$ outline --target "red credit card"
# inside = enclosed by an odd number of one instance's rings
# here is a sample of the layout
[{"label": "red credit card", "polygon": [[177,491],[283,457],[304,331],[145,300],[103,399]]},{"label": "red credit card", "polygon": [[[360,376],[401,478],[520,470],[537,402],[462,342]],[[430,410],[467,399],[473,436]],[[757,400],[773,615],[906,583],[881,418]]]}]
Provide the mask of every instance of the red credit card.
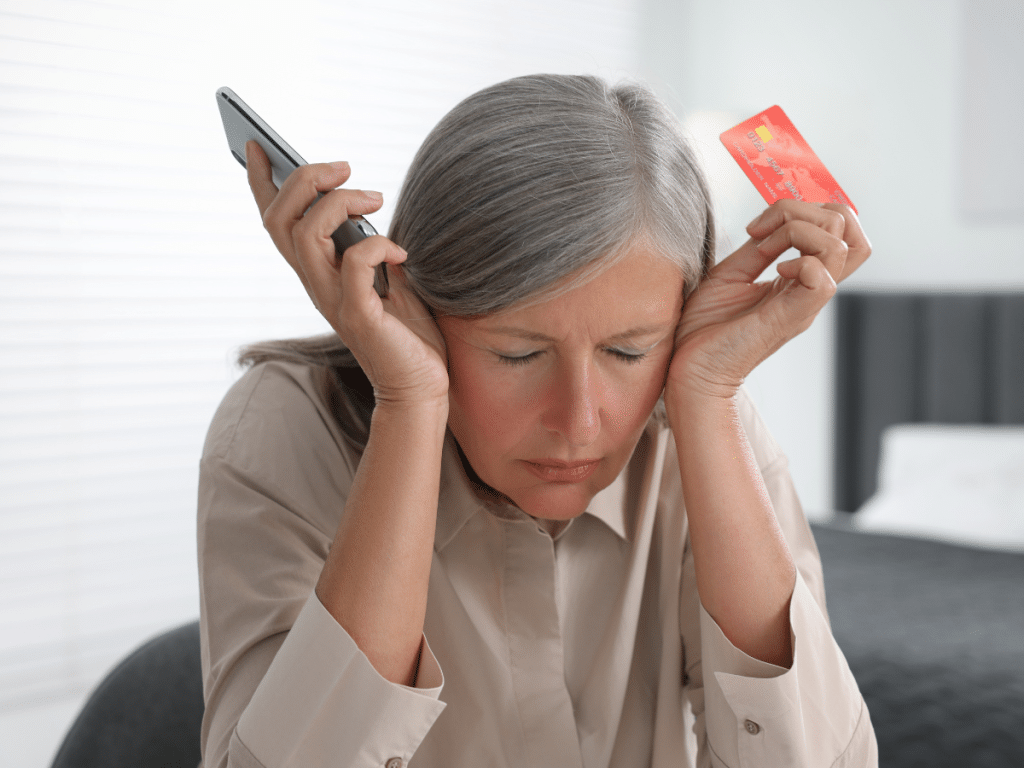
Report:
[{"label": "red credit card", "polygon": [[779,199],[786,198],[818,203],[837,203],[849,205],[856,213],[856,208],[779,106],[773,106],[721,134],[720,139],[765,200],[770,204]]}]

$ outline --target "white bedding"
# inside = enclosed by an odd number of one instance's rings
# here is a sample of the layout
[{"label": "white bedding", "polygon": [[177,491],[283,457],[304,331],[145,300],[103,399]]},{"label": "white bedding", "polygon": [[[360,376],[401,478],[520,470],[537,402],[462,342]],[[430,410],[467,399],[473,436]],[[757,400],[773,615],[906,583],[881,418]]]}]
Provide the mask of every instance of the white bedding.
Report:
[{"label": "white bedding", "polygon": [[908,424],[890,427],[883,433],[878,490],[854,515],[853,524],[857,529],[940,539],[960,544],[1024,552],[1024,427]]}]

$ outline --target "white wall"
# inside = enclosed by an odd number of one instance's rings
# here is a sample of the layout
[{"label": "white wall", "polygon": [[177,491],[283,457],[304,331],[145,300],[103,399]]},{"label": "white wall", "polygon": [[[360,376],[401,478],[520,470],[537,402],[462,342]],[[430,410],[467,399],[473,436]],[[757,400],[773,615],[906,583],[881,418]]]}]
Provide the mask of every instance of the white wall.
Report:
[{"label": "white wall", "polygon": [[[778,0],[769,4],[747,0],[647,0],[646,78],[688,122],[705,153],[716,190],[723,227],[736,245],[744,240],[743,228],[764,204],[717,140],[718,133],[773,103],[781,105],[857,206],[874,254],[846,286],[865,288],[1024,289],[1024,221],[1003,219],[1000,223],[970,224],[961,213],[960,136],[962,132],[962,40],[968,18],[979,6],[949,0],[862,0],[854,4],[813,0]],[[831,505],[831,318],[826,311],[812,329],[764,364],[747,382],[767,421],[789,456],[801,498],[811,511]],[[1017,86],[1006,98],[1019,98],[1023,88]]]}]

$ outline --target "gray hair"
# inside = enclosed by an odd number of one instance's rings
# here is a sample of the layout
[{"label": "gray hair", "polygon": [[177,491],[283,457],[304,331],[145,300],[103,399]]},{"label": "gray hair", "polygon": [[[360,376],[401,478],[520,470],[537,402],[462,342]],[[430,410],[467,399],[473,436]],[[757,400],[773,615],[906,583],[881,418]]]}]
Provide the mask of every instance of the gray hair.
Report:
[{"label": "gray hair", "polygon": [[484,89],[461,102],[431,131],[412,163],[398,200],[389,237],[411,254],[404,268],[414,292],[436,312],[460,316],[489,314],[575,287],[614,263],[638,238],[646,236],[658,251],[681,269],[688,287],[696,286],[702,271],[704,250],[713,246],[713,228],[707,184],[673,116],[651,92],[633,83],[612,89],[595,77],[537,75],[517,78]]},{"label": "gray hair", "polygon": [[[716,236],[707,181],[673,114],[649,89],[631,82],[612,87],[596,77],[541,74],[516,78],[482,89],[453,108],[429,134],[411,164],[398,199],[388,236],[410,254],[402,266],[411,289],[433,312],[464,317],[485,315],[546,299],[584,283],[612,265],[640,240],[680,268],[688,294],[712,265]],[[342,369],[358,365],[336,335],[312,339],[265,343],[244,349],[239,359],[244,365],[280,358]]]}]

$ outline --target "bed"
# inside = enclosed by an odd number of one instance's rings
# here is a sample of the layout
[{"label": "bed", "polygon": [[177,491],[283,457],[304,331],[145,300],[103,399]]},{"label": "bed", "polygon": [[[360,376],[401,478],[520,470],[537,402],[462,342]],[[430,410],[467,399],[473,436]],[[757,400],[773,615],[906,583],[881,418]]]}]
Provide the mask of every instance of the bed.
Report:
[{"label": "bed", "polygon": [[837,302],[835,517],[813,526],[823,563],[831,624],[869,706],[879,745],[882,768],[910,767],[1004,768],[1024,766],[1024,427],[1024,294],[911,294],[840,292]]}]

